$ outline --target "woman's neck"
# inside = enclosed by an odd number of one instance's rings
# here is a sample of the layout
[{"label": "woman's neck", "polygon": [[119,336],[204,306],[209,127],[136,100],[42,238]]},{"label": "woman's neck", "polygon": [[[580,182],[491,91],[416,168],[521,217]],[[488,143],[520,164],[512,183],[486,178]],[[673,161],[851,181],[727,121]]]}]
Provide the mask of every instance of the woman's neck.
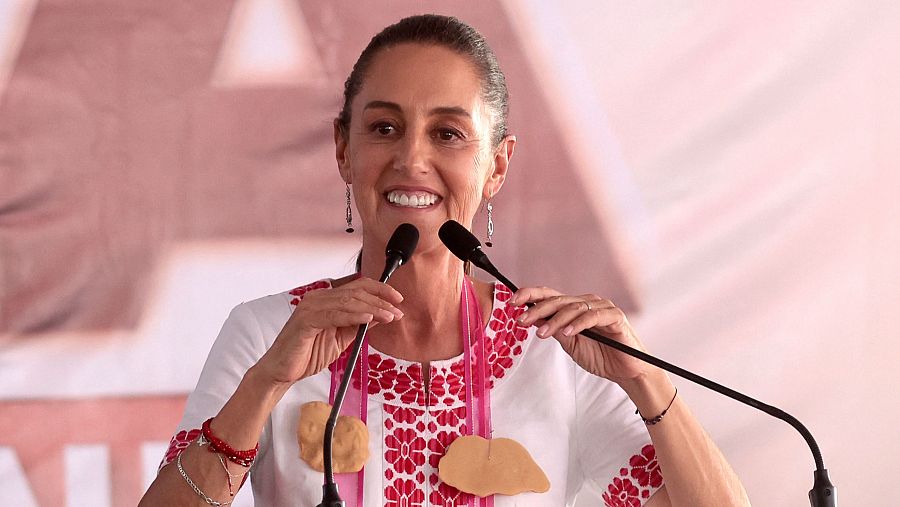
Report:
[{"label": "woman's neck", "polygon": [[[444,250],[433,249],[416,254],[410,262],[397,269],[388,283],[402,294],[405,300],[398,307],[404,314],[403,318],[394,322],[375,326],[368,334],[370,343],[374,348],[392,356],[412,361],[426,362],[453,357],[462,352],[462,342],[459,332],[459,306],[463,277],[463,263]],[[377,279],[383,271],[384,260],[363,253],[362,275]]]}]

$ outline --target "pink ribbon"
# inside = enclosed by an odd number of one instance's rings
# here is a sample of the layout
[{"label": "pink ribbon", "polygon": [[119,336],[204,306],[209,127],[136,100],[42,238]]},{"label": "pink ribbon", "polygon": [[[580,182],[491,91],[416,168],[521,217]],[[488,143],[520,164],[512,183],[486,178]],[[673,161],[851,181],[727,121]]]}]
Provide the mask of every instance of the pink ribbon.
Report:
[{"label": "pink ribbon", "polygon": [[[492,433],[490,406],[490,390],[486,384],[488,380],[486,368],[486,362],[484,326],[480,309],[473,285],[469,279],[464,277],[464,288],[460,314],[461,328],[467,330],[468,343],[464,343],[464,356],[466,395],[466,405],[467,433],[490,440]],[[493,507],[493,495],[483,498],[470,494],[468,502],[469,507]],[[473,366],[472,348],[474,348],[475,361]]]},{"label": "pink ribbon", "polygon": [[[368,369],[368,338],[364,336],[358,366],[353,373],[354,377],[348,386],[340,413],[347,416],[357,417],[366,425],[367,419],[367,404],[368,398],[367,391]],[[357,501],[356,505],[362,507],[363,503],[364,479],[364,470],[361,469],[358,473],[334,473],[335,481],[342,498],[349,498],[356,497]],[[348,354],[343,354],[338,360],[336,367],[332,372],[329,403],[333,405],[335,398],[343,373],[347,366]]]}]

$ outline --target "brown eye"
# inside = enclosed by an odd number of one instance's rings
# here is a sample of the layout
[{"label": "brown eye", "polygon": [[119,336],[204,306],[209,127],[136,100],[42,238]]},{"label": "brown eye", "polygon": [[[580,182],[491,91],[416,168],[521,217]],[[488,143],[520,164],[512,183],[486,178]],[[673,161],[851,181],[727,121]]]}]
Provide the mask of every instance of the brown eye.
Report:
[{"label": "brown eye", "polygon": [[446,128],[442,128],[437,130],[435,136],[441,141],[448,142],[457,140],[462,138],[459,132],[453,129]]},{"label": "brown eye", "polygon": [[395,127],[393,125],[386,123],[378,123],[373,126],[373,131],[383,136],[387,136],[390,135],[396,131]]}]

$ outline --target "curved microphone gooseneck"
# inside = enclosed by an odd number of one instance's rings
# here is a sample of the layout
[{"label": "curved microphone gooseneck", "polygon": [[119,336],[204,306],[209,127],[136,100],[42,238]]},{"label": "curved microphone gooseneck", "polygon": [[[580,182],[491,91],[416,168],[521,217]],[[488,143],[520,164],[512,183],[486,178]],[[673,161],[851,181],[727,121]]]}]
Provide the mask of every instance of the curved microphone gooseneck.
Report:
[{"label": "curved microphone gooseneck", "polygon": [[[837,507],[836,489],[829,480],[818,445],[810,432],[799,420],[782,410],[764,403],[641,351],[618,342],[587,329],[578,333],[582,335],[719,393],[750,406],[786,422],[796,429],[804,438],[812,451],[816,465],[813,489],[809,491],[810,507]],[[463,261],[469,261],[478,267],[494,276],[514,292],[519,289],[493,265],[481,248],[480,241],[467,229],[457,222],[451,220],[444,223],[439,231],[439,237],[452,253]]]},{"label": "curved microphone gooseneck", "polygon": [[[351,352],[328,419],[326,423],[323,444],[323,450],[325,481],[323,485],[323,498],[318,507],[344,507],[345,503],[338,494],[338,489],[334,479],[332,456],[332,445],[335,426],[353,372],[360,354],[364,337],[368,327],[368,323],[359,326]],[[408,262],[415,250],[419,237],[419,233],[415,226],[405,223],[397,227],[387,244],[385,267],[379,281],[385,283],[398,267]]]}]

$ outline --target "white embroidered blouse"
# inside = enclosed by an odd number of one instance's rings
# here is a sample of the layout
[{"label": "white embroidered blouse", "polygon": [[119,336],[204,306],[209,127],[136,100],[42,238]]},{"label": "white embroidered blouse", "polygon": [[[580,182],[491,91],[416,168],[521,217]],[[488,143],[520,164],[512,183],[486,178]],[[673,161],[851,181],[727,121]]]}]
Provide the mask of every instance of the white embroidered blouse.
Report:
[{"label": "white embroidered blouse", "polygon": [[[624,392],[613,383],[581,370],[553,339],[536,339],[534,328],[522,328],[514,321],[523,310],[506,304],[511,295],[509,289],[496,282],[492,310],[485,332],[485,350],[494,438],[512,438],[525,447],[550,480],[549,492],[494,497],[495,507],[520,506],[571,506],[582,487],[599,489],[607,507],[640,507],[664,483],[647,431]],[[365,506],[466,506],[468,496],[438,480],[437,466],[447,447],[459,434],[465,434],[466,413],[463,356],[430,363],[430,387],[425,390],[421,364],[397,359],[369,349],[367,419],[371,455],[364,469]],[[331,288],[329,279],[242,304],[230,313],[210,353],[194,393],[189,396],[185,413],[161,466],[167,465],[198,436],[201,423],[218,412],[232,394],[246,372],[270,346],[298,302],[309,291]],[[300,406],[311,401],[328,401],[332,372],[327,369],[295,384],[273,410],[260,439],[259,455],[249,474],[256,506],[314,506],[320,502],[323,476],[301,460],[296,435]]]}]

